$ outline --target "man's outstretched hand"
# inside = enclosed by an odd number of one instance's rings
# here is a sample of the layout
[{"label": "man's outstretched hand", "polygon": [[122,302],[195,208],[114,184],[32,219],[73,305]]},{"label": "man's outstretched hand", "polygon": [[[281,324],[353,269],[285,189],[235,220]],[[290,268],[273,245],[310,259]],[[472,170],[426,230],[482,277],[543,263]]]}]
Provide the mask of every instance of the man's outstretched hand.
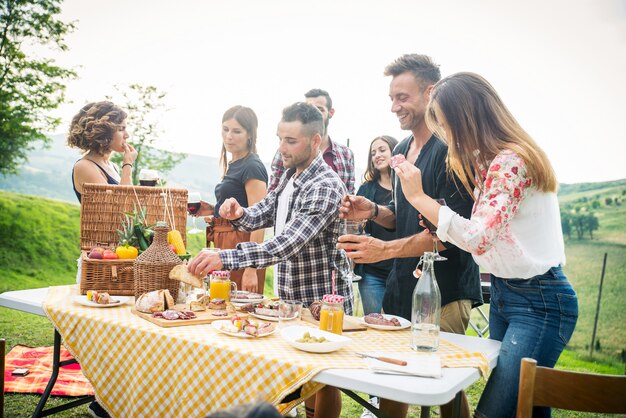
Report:
[{"label": "man's outstretched hand", "polygon": [[227,198],[224,202],[220,207],[219,213],[222,218],[229,220],[234,220],[238,219],[243,216],[243,209],[240,205],[235,198]]},{"label": "man's outstretched hand", "polygon": [[342,219],[369,219],[372,217],[374,210],[374,203],[362,196],[351,195],[347,195],[342,198],[342,204],[339,209],[339,217]]}]

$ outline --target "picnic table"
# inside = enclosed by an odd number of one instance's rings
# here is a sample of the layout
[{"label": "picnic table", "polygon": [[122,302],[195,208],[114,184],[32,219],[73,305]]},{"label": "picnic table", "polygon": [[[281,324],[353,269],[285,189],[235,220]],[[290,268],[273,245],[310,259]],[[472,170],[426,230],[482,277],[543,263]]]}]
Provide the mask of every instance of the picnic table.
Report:
[{"label": "picnic table", "polygon": [[[322,354],[302,352],[290,346],[278,334],[256,339],[241,339],[222,334],[209,325],[162,328],[131,313],[132,304],[106,309],[95,309],[73,303],[72,298],[79,293],[76,285],[7,292],[0,294],[0,305],[39,315],[47,315],[55,327],[55,347],[63,343],[80,362],[84,374],[91,381],[98,400],[113,416],[204,416],[213,411],[227,408],[234,405],[263,400],[278,406],[279,410],[286,411],[325,385],[334,386],[371,407],[354,392],[362,392],[410,404],[429,406],[445,404],[453,399],[460,400],[460,392],[475,382],[487,368],[495,367],[500,346],[499,342],[473,337],[443,333],[439,355],[444,366],[441,379],[371,373],[364,360],[354,355],[354,351],[378,351],[413,353],[409,346],[410,332],[372,330],[347,333],[352,342],[337,352]],[[300,388],[300,397],[281,404],[284,398]],[[43,396],[34,416],[40,416],[47,398]]]}]

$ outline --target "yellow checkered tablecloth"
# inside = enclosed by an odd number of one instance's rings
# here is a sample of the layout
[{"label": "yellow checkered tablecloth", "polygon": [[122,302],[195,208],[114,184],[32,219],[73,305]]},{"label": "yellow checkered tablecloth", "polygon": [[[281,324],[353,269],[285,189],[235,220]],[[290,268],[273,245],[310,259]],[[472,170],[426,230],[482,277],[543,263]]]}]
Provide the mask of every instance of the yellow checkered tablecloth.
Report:
[{"label": "yellow checkered tablecloth", "polygon": [[[202,417],[213,411],[226,409],[232,406],[262,400],[277,405],[286,396],[302,385],[302,397],[308,397],[323,386],[310,381],[320,371],[329,368],[368,368],[362,359],[354,355],[354,351],[370,351],[413,352],[408,345],[409,330],[389,332],[372,330],[348,333],[353,342],[337,352],[325,354],[305,353],[290,346],[278,334],[256,339],[242,339],[219,333],[209,325],[202,325],[162,328],[131,313],[131,303],[111,308],[99,309],[82,306],[71,301],[78,292],[77,285],[50,287],[43,309],[62,336],[65,346],[80,362],[84,373],[93,385],[98,399],[113,416],[131,417],[138,416]],[[442,340],[438,352],[444,367],[478,367],[485,376],[489,362],[482,353],[471,353]],[[295,401],[278,407],[284,411],[300,401]]]}]

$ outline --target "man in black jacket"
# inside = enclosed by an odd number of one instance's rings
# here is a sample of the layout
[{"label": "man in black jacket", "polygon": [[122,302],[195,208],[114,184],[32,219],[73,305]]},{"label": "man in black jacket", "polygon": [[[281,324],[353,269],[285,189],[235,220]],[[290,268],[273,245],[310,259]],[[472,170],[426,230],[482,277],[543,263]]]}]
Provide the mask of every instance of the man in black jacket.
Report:
[{"label": "man in black jacket", "polygon": [[[441,78],[439,68],[428,55],[408,54],[400,57],[385,68],[385,75],[392,77],[389,94],[392,102],[391,111],[397,115],[402,129],[411,131],[411,135],[395,146],[394,155],[402,154],[406,160],[415,164],[423,173],[423,186],[426,193],[433,198],[443,198],[451,209],[469,219],[473,204],[471,197],[455,184],[446,171],[447,145],[432,134],[425,123],[425,112],[433,85]],[[411,319],[412,293],[417,282],[413,274],[423,252],[433,251],[433,239],[437,239],[419,224],[419,214],[406,199],[399,182],[393,184],[394,200],[388,207],[379,206],[361,196],[347,196],[341,209],[341,217],[354,218],[368,218],[389,229],[395,228],[397,239],[392,241],[382,241],[375,238],[351,235],[340,237],[338,248],[354,250],[347,254],[357,263],[371,263],[386,259],[396,259],[387,281],[383,305],[384,312]],[[437,242],[441,255],[448,260],[435,262],[435,274],[442,295],[441,331],[464,334],[468,324],[471,309],[482,304],[479,270],[471,255],[448,243]],[[402,416],[400,404],[394,403],[399,409],[388,410],[389,416]],[[391,401],[381,400],[381,409],[387,409],[385,404]],[[470,415],[466,400],[463,413]],[[442,406],[442,417],[447,415],[447,409]]]}]

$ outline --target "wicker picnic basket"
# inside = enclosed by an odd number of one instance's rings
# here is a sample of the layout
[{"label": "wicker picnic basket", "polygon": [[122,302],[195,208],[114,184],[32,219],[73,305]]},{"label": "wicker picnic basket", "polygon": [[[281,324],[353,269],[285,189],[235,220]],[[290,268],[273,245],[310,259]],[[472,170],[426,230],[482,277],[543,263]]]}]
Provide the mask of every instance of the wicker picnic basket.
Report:
[{"label": "wicker picnic basket", "polygon": [[154,229],[155,235],[152,243],[148,249],[141,254],[134,262],[134,294],[136,298],[145,293],[156,290],[164,289],[168,289],[172,297],[176,300],[180,282],[169,279],[169,274],[173,267],[183,262],[178,256],[174,254],[168,246],[167,235],[169,228],[165,222],[159,222]]},{"label": "wicker picnic basket", "polygon": [[181,234],[184,242],[186,242],[187,190],[138,186],[90,184],[85,184],[81,200],[80,239],[82,257],[80,288],[81,294],[86,294],[88,290],[94,290],[107,292],[113,295],[135,295],[134,281],[133,260],[100,260],[87,258],[87,251],[96,246],[115,247],[119,239],[117,230],[121,228],[125,212],[131,212],[140,205],[146,209],[146,218],[148,225],[166,219],[166,199],[175,225]]}]

